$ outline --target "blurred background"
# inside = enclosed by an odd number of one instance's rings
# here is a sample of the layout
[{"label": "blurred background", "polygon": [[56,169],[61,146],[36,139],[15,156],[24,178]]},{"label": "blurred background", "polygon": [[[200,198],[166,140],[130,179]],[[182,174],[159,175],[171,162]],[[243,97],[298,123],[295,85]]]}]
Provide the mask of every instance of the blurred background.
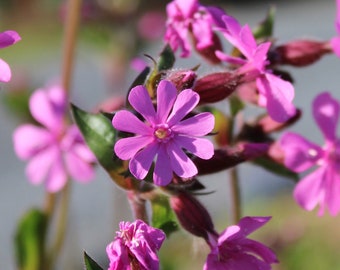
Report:
[{"label": "blurred background", "polygon": [[[29,208],[43,205],[44,188],[30,186],[24,175],[25,163],[18,160],[13,151],[12,138],[13,130],[20,124],[28,120],[26,98],[35,89],[40,88],[59,77],[61,64],[63,24],[65,13],[65,2],[54,0],[0,0],[0,31],[11,29],[16,30],[23,40],[13,46],[0,51],[0,56],[12,67],[13,77],[9,84],[1,85],[0,98],[0,203],[0,269],[15,269],[13,246],[14,230],[19,219]],[[135,57],[147,54],[156,58],[163,47],[163,41],[166,1],[146,0],[84,0],[72,89],[72,102],[81,108],[92,112],[102,103],[125,94],[134,77],[138,74],[131,62]],[[272,220],[254,237],[268,244],[278,253],[281,264],[274,269],[321,269],[340,269],[339,253],[340,245],[340,217],[317,217],[316,212],[308,213],[300,209],[293,200],[291,194],[294,184],[291,180],[274,175],[250,164],[240,165],[240,174],[244,215],[258,215],[273,216]],[[118,189],[102,169],[97,167],[96,180],[86,185],[75,183],[72,187],[72,197],[68,232],[64,250],[61,255],[58,269],[83,269],[82,254],[84,250],[105,268],[108,264],[105,251],[106,245],[113,240],[120,220],[132,220],[125,193]],[[220,5],[243,24],[255,26],[264,19],[270,5],[276,5],[274,36],[279,44],[299,38],[314,38],[320,40],[328,40],[336,34],[334,25],[335,15],[335,1],[331,0],[277,0],[239,1],[202,1],[203,4]],[[331,91],[336,98],[340,99],[340,59],[328,54],[315,64],[305,68],[288,68],[295,80],[296,97],[294,103],[303,110],[303,118],[289,129],[303,134],[313,141],[322,144],[322,138],[311,116],[311,102],[317,93],[326,90]],[[182,231],[172,235],[162,248],[161,256],[165,269],[201,269],[208,251],[201,240]],[[211,212],[219,232],[229,225],[228,174],[224,172],[208,178],[201,178],[201,182],[215,194],[198,197]],[[203,63],[198,73],[205,74],[211,70],[199,56],[194,55],[190,61],[177,59],[175,67],[190,67]],[[182,258],[176,254],[186,254]]]}]

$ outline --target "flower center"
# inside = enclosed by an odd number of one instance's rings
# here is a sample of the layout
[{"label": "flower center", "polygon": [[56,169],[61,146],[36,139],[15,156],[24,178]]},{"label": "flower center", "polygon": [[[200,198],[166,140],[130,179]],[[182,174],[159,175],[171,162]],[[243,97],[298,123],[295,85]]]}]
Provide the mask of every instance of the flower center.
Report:
[{"label": "flower center", "polygon": [[173,135],[171,130],[168,126],[167,124],[162,124],[155,126],[154,131],[154,135],[157,139],[158,141],[163,142],[167,142]]}]

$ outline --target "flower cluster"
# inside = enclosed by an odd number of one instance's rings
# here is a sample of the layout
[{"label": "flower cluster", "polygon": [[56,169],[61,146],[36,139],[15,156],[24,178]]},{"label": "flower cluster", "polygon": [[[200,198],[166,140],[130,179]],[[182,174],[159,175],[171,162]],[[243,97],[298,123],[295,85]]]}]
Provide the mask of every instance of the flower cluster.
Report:
[{"label": "flower cluster", "polygon": [[147,269],[159,270],[159,261],[157,253],[165,239],[165,235],[161,230],[151,227],[141,220],[137,220],[131,223],[129,222],[120,222],[119,226],[120,228],[114,241],[109,244],[106,249],[110,262],[109,270],[131,269],[149,270]]}]

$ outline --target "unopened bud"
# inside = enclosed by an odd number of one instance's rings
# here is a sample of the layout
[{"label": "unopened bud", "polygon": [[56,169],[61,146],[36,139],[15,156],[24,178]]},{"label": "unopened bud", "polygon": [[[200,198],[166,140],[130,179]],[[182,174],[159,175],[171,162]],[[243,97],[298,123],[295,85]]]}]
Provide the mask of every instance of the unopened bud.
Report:
[{"label": "unopened bud", "polygon": [[267,153],[268,149],[268,143],[240,143],[235,146],[231,147],[227,147],[216,149],[212,158],[208,160],[204,160],[196,157],[192,160],[198,169],[198,175],[204,175],[208,174],[215,173],[228,169],[237,165],[243,162],[257,158]]},{"label": "unopened bud", "polygon": [[232,94],[236,89],[241,82],[242,75],[239,75],[233,72],[218,72],[220,73],[215,73],[207,75],[197,80],[197,81],[193,89],[195,91],[200,95],[200,104],[211,103],[220,101]]},{"label": "unopened bud", "polygon": [[214,228],[212,220],[208,212],[204,206],[192,195],[187,192],[181,191],[179,193],[170,197],[170,204],[178,219],[183,228],[194,235],[199,237],[203,237],[207,242],[210,234],[217,234]]},{"label": "unopened bud", "polygon": [[190,70],[174,70],[168,72],[163,79],[170,81],[173,83],[178,91],[183,91],[181,90],[192,88],[197,77],[196,73],[194,71]]},{"label": "unopened bud", "polygon": [[317,61],[325,54],[332,52],[328,46],[327,47],[327,42],[323,42],[311,40],[296,40],[283,45],[277,47],[274,51],[271,57],[270,61],[275,64],[285,64],[294,66],[299,67],[306,66],[312,64]]}]

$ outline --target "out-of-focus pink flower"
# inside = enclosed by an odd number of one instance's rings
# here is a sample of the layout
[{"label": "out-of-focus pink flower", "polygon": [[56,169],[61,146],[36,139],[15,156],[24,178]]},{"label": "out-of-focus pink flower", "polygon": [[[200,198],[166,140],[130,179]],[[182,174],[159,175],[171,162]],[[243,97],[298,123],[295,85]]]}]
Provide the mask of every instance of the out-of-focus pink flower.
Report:
[{"label": "out-of-focus pink flower", "polygon": [[134,269],[147,270],[151,269],[154,270],[159,270],[159,261],[157,253],[166,237],[162,230],[151,227],[141,220],[137,220],[133,223],[127,222],[120,222],[120,231],[118,231],[114,241],[107,246],[106,251],[110,261],[110,265],[108,270]]},{"label": "out-of-focus pink flower", "polygon": [[336,215],[340,209],[340,142],[336,135],[336,128],[339,117],[340,103],[328,93],[325,92],[318,95],[313,102],[313,116],[325,138],[325,144],[322,148],[299,135],[291,132],[285,133],[280,140],[280,144],[284,153],[284,162],[287,167],[296,172],[303,172],[315,166],[318,167],[315,171],[309,174],[299,181],[294,190],[293,194],[295,199],[300,206],[309,211],[313,210],[318,204],[320,206],[318,214],[323,215],[327,207],[331,215]]},{"label": "out-of-focus pink flower", "polygon": [[134,70],[138,72],[142,72],[147,66],[147,64],[144,58],[138,57],[133,58],[130,62],[130,67]]},{"label": "out-of-focus pink flower", "polygon": [[93,178],[94,174],[93,167],[91,163],[95,162],[95,157],[85,144],[83,139],[78,129],[75,125],[67,125],[65,122],[65,115],[67,111],[67,101],[65,93],[59,86],[53,86],[47,89],[38,89],[32,95],[29,102],[30,110],[33,117],[42,126],[38,126],[31,124],[23,124],[15,130],[13,137],[15,151],[19,158],[25,160],[29,160],[26,170],[26,175],[32,184],[41,184],[43,181],[48,192],[57,192],[62,189],[69,177],[81,182],[87,182]]},{"label": "out-of-focus pink flower", "polygon": [[250,80],[255,79],[259,94],[258,104],[261,106],[266,107],[269,115],[277,122],[284,122],[294,115],[296,110],[292,103],[294,96],[294,89],[291,83],[283,80],[279,77],[271,73],[271,70],[266,69],[266,65],[268,64],[267,53],[270,47],[271,43],[267,42],[257,45],[256,41],[248,24],[242,27],[236,19],[230,16],[222,16],[225,26],[219,29],[230,43],[238,49],[245,58],[236,57],[228,55],[220,51],[216,52],[217,57],[223,61],[242,66],[236,71],[240,74],[245,75],[244,79]]},{"label": "out-of-focus pink flower", "polygon": [[172,49],[175,51],[179,48],[182,50],[181,57],[189,57],[191,52],[190,36],[192,33],[195,42],[195,46],[198,50],[202,50],[214,44],[213,27],[217,25],[220,26],[221,22],[221,18],[224,13],[221,9],[214,7],[207,7],[200,5],[198,0],[174,0],[167,5],[167,17],[168,17],[166,25],[165,41],[169,43]]},{"label": "out-of-focus pink flower", "polygon": [[177,90],[171,82],[163,80],[159,84],[157,90],[157,111],[155,111],[153,104],[146,88],[142,86],[137,86],[132,89],[128,98],[131,105],[147,121],[142,123],[132,112],[124,110],[117,112],[112,120],[113,126],[118,130],[135,134],[137,136],[120,139],[116,143],[114,149],[117,156],[123,160],[130,160],[129,165],[130,172],[138,179],[144,179],[148,172],[157,155],[153,175],[154,184],[163,186],[169,184],[173,177],[173,172],[183,178],[190,178],[197,174],[197,169],[193,162],[185,153],[182,148],[203,159],[209,159],[213,156],[214,150],[213,144],[207,139],[199,138],[210,132],[214,126],[214,116],[210,113],[201,113],[183,120],[195,107],[199,101],[199,95],[190,89],[184,90],[177,95]]},{"label": "out-of-focus pink flower", "polygon": [[252,269],[271,270],[271,264],[278,262],[277,258],[273,251],[261,243],[247,238],[248,235],[261,227],[269,221],[271,217],[244,217],[239,221],[238,225],[234,225],[230,226],[221,233],[219,237],[212,235],[209,244],[211,248],[211,251],[207,258],[206,262],[203,269],[206,270],[243,270],[247,269],[252,270]]},{"label": "out-of-focus pink flower", "polygon": [[[21,40],[21,38],[17,32],[10,30],[6,30],[8,31],[1,32],[0,35],[0,49],[10,46]],[[6,82],[10,81],[11,77],[11,70],[9,66],[4,60],[0,59],[0,82]]]},{"label": "out-of-focus pink flower", "polygon": [[141,37],[145,39],[150,41],[155,40],[161,37],[164,33],[165,27],[164,28],[165,22],[164,13],[157,11],[149,11],[151,12],[146,12],[139,20],[137,26],[138,32]]},{"label": "out-of-focus pink flower", "polygon": [[335,54],[339,57],[340,57],[340,0],[336,0],[336,8],[337,12],[336,12],[335,29],[336,27],[337,36],[333,37],[330,41],[331,46]]}]

